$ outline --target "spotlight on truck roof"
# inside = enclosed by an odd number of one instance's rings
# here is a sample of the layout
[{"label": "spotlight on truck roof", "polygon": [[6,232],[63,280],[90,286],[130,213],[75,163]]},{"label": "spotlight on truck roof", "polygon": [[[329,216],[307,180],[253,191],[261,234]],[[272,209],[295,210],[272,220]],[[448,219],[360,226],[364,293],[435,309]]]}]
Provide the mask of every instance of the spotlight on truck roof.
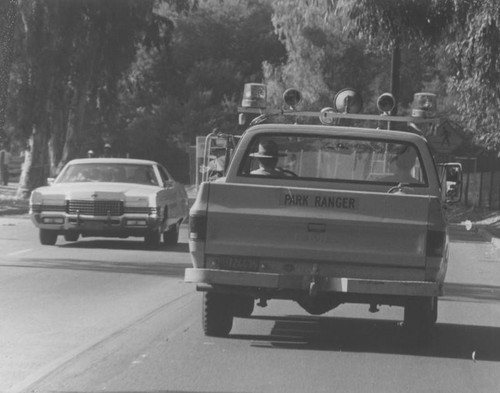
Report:
[{"label": "spotlight on truck roof", "polygon": [[242,107],[247,108],[266,108],[267,94],[267,88],[265,84],[257,83],[247,83],[244,85],[244,89],[242,101]]},{"label": "spotlight on truck roof", "polygon": [[391,93],[383,93],[378,97],[377,102],[377,107],[381,113],[388,114],[395,108],[396,102],[395,98],[394,97]]},{"label": "spotlight on truck roof", "polygon": [[428,118],[435,117],[437,112],[437,102],[436,95],[432,93],[422,92],[418,92],[420,93],[415,93],[412,105],[412,117],[421,117]]},{"label": "spotlight on truck roof", "polygon": [[300,91],[296,89],[292,88],[288,88],[283,94],[283,99],[284,101],[290,108],[295,109],[295,108],[302,100],[302,95]]},{"label": "spotlight on truck roof", "polygon": [[363,106],[363,102],[360,94],[356,90],[349,88],[344,88],[338,92],[335,96],[333,101],[334,107],[338,112],[343,113],[357,113],[361,112]]},{"label": "spotlight on truck roof", "polygon": [[325,125],[329,125],[333,124],[335,117],[335,109],[331,107],[328,107],[321,109],[319,117],[321,123]]}]

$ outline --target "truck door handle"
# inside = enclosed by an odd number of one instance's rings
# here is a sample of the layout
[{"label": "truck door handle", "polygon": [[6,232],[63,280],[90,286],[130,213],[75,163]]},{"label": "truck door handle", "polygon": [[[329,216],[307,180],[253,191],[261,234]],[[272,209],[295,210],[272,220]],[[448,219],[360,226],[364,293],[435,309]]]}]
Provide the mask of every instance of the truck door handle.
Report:
[{"label": "truck door handle", "polygon": [[322,233],[326,232],[326,226],[325,224],[315,223],[309,223],[307,226],[308,233],[309,232]]}]

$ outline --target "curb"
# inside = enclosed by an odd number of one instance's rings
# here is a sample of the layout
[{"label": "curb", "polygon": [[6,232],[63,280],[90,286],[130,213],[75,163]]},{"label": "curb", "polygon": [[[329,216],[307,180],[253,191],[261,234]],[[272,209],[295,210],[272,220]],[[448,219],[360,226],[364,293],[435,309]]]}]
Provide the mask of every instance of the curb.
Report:
[{"label": "curb", "polygon": [[29,212],[29,208],[25,207],[21,208],[12,208],[0,209],[0,216],[19,215],[28,214]]},{"label": "curb", "polygon": [[492,233],[486,226],[478,225],[473,225],[471,229],[467,230],[464,224],[449,224],[449,228],[452,233],[460,234],[461,233],[468,234],[469,236],[481,238],[486,242],[490,243],[495,247],[500,249],[500,239],[497,234]]}]

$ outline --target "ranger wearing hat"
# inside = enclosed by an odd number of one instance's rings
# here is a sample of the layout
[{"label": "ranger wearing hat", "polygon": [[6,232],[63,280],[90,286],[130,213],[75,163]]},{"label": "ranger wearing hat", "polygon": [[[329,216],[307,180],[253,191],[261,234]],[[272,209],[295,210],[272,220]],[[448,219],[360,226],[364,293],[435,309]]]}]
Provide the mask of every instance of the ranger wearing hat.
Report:
[{"label": "ranger wearing hat", "polygon": [[278,145],[274,141],[268,140],[260,142],[258,150],[256,153],[251,153],[250,156],[259,159],[259,168],[250,172],[254,175],[277,176],[282,177],[285,175],[283,171],[276,169],[276,166],[280,157],[286,156],[286,154],[279,153]]}]

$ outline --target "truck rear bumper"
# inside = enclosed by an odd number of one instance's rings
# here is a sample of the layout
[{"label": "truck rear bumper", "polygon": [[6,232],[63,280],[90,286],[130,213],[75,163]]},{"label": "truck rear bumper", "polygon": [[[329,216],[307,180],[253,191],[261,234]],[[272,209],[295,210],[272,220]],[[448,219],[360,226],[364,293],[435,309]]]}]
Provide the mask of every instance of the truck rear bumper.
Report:
[{"label": "truck rear bumper", "polygon": [[436,282],[412,281],[378,280],[337,277],[316,277],[296,275],[286,275],[271,273],[260,273],[210,269],[186,268],[184,282],[203,284],[240,286],[271,289],[289,289],[309,291],[312,282],[317,284],[317,291],[381,295],[416,296],[434,297],[443,295],[442,285]]}]

